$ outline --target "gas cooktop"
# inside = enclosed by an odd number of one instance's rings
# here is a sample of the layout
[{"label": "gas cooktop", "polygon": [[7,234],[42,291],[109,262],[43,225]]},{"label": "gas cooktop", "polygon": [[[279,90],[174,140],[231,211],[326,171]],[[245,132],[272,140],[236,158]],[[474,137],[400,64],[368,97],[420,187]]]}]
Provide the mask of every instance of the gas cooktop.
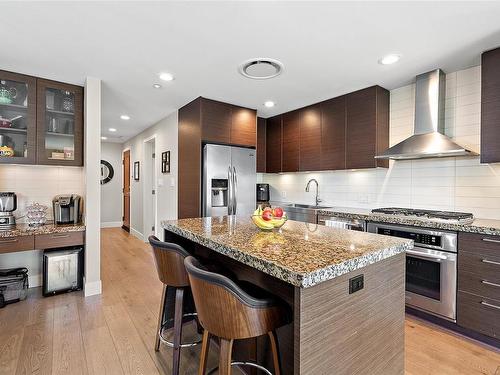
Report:
[{"label": "gas cooktop", "polygon": [[469,224],[475,219],[472,213],[455,212],[445,211],[439,211],[418,209],[402,208],[396,208],[392,207],[390,208],[385,208],[373,209],[372,213],[384,214],[389,215],[407,217],[413,217],[421,219],[428,220],[452,223]]}]

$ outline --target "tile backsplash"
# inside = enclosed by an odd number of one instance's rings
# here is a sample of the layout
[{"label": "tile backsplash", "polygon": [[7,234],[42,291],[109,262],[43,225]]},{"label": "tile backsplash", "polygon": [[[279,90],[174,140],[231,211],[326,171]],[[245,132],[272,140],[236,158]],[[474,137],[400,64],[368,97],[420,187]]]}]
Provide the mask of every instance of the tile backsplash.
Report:
[{"label": "tile backsplash", "polygon": [[83,167],[32,166],[26,165],[0,165],[0,191],[12,191],[16,193],[18,200],[18,206],[15,215],[19,222],[25,221],[20,217],[25,215],[25,207],[33,202],[37,202],[49,206],[48,217],[52,219],[52,200],[55,195],[72,193],[85,196],[85,188],[84,171]]},{"label": "tile backsplash", "polygon": [[[259,175],[259,181],[271,184],[271,199],[275,201],[309,203],[314,203],[315,187],[308,193],[304,192],[306,184],[310,178],[317,178],[320,188],[320,197],[323,205],[370,208],[388,206],[395,206],[472,212],[477,217],[483,218],[500,219],[500,164],[480,164],[479,157],[459,158],[427,159],[407,161],[391,161],[389,168],[308,173],[266,174]],[[445,132],[459,144],[479,153],[480,149],[480,66],[447,74],[446,81]],[[394,145],[413,133],[415,84],[391,90],[390,97],[390,144]]]}]

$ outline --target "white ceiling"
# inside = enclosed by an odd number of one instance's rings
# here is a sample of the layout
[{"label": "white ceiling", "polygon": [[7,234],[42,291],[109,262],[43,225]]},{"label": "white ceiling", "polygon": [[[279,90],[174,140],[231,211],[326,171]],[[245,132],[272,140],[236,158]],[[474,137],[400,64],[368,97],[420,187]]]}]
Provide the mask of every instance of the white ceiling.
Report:
[{"label": "white ceiling", "polygon": [[[257,109],[260,116],[266,117],[375,84],[391,89],[408,83],[418,74],[439,67],[447,72],[479,64],[480,52],[500,45],[500,2],[470,2],[466,3],[440,2],[397,3],[393,2],[162,2],[71,2],[0,3],[2,37],[0,43],[0,68],[82,85],[87,75],[103,79],[103,134],[122,142],[199,96],[203,96]],[[282,61],[286,69],[282,75],[269,81],[250,80],[238,74],[237,65],[251,57],[270,57]],[[172,72],[176,79],[159,90],[151,86],[158,81],[158,72]],[[384,55],[393,52],[401,54],[402,60],[396,65],[382,66],[376,62]],[[278,105],[271,109],[262,107],[265,100],[274,100]],[[119,120],[121,113],[131,115],[130,121]],[[115,135],[107,131],[111,126],[119,129]]]}]

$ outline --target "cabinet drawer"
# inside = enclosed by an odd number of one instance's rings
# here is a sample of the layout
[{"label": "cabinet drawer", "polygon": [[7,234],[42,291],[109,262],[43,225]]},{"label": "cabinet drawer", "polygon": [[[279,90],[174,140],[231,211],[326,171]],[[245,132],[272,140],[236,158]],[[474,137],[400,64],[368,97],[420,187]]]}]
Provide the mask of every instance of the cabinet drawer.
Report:
[{"label": "cabinet drawer", "polygon": [[458,245],[459,251],[464,251],[471,252],[477,254],[481,254],[495,257],[500,258],[500,236],[491,236],[478,234],[474,234],[459,232],[458,239]]},{"label": "cabinet drawer", "polygon": [[84,244],[84,232],[61,232],[63,233],[58,233],[38,235],[35,236],[35,249],[47,249],[61,247],[80,245]]},{"label": "cabinet drawer", "polygon": [[457,322],[459,326],[471,329],[495,338],[500,338],[500,302],[464,292],[459,292],[457,304],[458,308],[457,313]]},{"label": "cabinet drawer", "polygon": [[494,256],[480,254],[461,251],[458,255],[458,273],[460,276],[462,272],[472,273],[490,281],[500,283],[500,256]]},{"label": "cabinet drawer", "polygon": [[495,275],[491,275],[488,277],[467,272],[463,272],[459,273],[458,284],[459,290],[471,293],[491,299],[494,299],[500,302],[500,271]]},{"label": "cabinet drawer", "polygon": [[22,251],[33,250],[35,249],[34,244],[34,235],[29,235],[27,236],[20,236],[12,237],[0,238],[0,253],[4,253]]}]

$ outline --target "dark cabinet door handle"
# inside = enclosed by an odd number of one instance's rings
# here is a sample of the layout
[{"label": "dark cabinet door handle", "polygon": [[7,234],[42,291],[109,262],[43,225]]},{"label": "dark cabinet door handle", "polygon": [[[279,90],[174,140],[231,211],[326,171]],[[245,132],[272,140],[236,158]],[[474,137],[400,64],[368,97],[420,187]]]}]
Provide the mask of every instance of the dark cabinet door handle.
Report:
[{"label": "dark cabinet door handle", "polygon": [[491,264],[498,265],[500,266],[500,262],[493,261],[485,259],[482,259],[482,262],[485,263]]},{"label": "dark cabinet door handle", "polygon": [[496,243],[500,244],[500,240],[498,240],[487,238],[483,238],[482,240],[486,242],[489,242]]},{"label": "dark cabinet door handle", "polygon": [[69,234],[53,234],[52,237],[57,238],[65,238],[69,237]]},{"label": "dark cabinet door handle", "polygon": [[500,284],[495,283],[484,280],[482,280],[482,283],[486,285],[498,287],[500,287]]},{"label": "dark cabinet door handle", "polygon": [[0,243],[15,243],[19,241],[18,239],[0,239]]},{"label": "dark cabinet door handle", "polygon": [[484,301],[481,301],[481,304],[488,307],[493,308],[500,310],[500,306],[499,306],[492,304],[489,303]]}]

